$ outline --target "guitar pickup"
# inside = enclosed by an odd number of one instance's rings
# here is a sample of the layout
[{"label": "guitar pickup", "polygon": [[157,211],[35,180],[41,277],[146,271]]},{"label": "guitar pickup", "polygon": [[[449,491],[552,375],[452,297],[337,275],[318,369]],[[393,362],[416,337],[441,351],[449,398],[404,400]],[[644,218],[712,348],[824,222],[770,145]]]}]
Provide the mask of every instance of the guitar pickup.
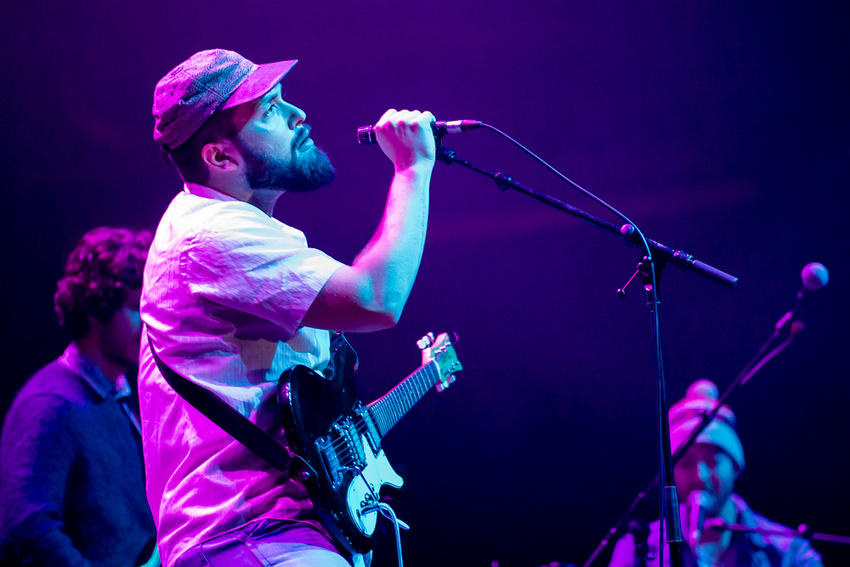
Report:
[{"label": "guitar pickup", "polygon": [[324,436],[316,439],[315,444],[316,447],[322,457],[322,464],[325,470],[325,474],[327,478],[331,479],[332,488],[337,491],[343,482],[340,464],[338,455],[329,436]]},{"label": "guitar pickup", "polygon": [[377,453],[380,449],[380,445],[381,437],[370,409],[362,405],[358,405],[354,412],[360,423],[370,445],[373,453]]}]

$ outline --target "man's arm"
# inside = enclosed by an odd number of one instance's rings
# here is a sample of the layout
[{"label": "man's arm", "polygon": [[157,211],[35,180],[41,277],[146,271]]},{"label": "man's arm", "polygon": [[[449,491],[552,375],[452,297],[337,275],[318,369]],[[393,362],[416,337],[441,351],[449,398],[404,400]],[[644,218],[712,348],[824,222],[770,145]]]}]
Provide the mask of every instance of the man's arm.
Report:
[{"label": "man's arm", "polygon": [[391,110],[385,113],[375,127],[379,145],[393,163],[395,170],[382,220],[366,247],[360,252],[351,265],[339,268],[321,290],[302,321],[305,326],[346,331],[370,331],[388,328],[396,324],[410,293],[421,261],[427,226],[430,179],[435,160],[435,142],[431,124],[435,117],[429,112]]}]

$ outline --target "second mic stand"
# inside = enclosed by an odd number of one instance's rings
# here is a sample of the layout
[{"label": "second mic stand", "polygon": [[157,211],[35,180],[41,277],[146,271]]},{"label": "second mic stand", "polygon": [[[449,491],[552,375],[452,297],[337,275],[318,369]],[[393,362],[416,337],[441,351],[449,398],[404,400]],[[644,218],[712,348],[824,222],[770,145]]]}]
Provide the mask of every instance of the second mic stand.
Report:
[{"label": "second mic stand", "polygon": [[[645,238],[630,221],[618,227],[559,200],[517,182],[507,175],[487,171],[457,157],[455,151],[441,146],[441,137],[437,136],[436,158],[448,165],[456,163],[493,179],[500,190],[512,189],[563,212],[570,214],[610,233],[622,236],[628,244],[645,249],[644,269],[638,268],[646,290],[651,313],[651,329],[655,346],[658,408],[659,477],[663,483],[661,506],[661,521],[667,528],[667,543],[671,552],[671,563],[673,567],[683,566],[682,549],[683,543],[676,486],[667,482],[673,479],[673,463],[671,454],[662,351],[660,342],[658,304],[658,279],[661,269],[669,261],[680,268],[693,271],[714,281],[733,288],[738,280],[734,277],[695,259],[692,255],[675,250]],[[653,262],[653,254],[660,260],[657,266]]]},{"label": "second mic stand", "polygon": [[[747,382],[770,360],[784,350],[803,329],[799,315],[794,315],[795,311],[789,311],[774,325],[774,329],[770,336],[760,347],[756,353],[722,394],[718,398],[716,405],[712,411],[702,414],[700,423],[685,439],[682,444],[671,457],[674,465],[694,442],[700,434],[713,420],[732,393]],[[658,485],[661,478],[657,475],[643,491],[639,492],[629,507],[619,520],[616,525],[609,530],[606,536],[595,549],[582,567],[589,567],[615,536],[619,534],[631,519],[637,508]],[[783,341],[771,349],[782,333],[787,330],[789,335]],[[628,283],[618,293],[623,292]]]}]

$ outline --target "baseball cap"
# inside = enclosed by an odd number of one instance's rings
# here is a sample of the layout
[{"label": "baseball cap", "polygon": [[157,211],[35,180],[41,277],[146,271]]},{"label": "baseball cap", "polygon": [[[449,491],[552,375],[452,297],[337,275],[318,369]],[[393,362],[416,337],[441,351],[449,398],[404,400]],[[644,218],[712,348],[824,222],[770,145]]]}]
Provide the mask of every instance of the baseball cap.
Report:
[{"label": "baseball cap", "polygon": [[165,75],[155,86],[152,111],[155,119],[154,140],[168,151],[173,150],[190,138],[216,111],[232,107],[258,99],[274,87],[295,64],[297,60],[282,61],[264,64],[255,64],[236,52],[222,49],[212,49],[196,53]]}]

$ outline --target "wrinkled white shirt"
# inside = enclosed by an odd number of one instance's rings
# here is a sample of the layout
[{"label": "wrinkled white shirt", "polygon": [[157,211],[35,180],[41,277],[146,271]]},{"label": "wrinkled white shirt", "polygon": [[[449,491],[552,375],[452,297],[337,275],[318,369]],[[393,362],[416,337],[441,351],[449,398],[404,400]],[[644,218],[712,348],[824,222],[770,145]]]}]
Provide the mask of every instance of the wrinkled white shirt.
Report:
[{"label": "wrinkled white shirt", "polygon": [[312,519],[312,505],[302,484],[281,474],[219,428],[172,391],[159,372],[149,350],[148,336],[164,362],[181,375],[211,390],[265,430],[282,439],[275,387],[282,372],[300,363],[321,370],[329,359],[329,332],[299,325],[319,291],[341,264],[319,250],[308,248],[304,235],[250,205],[206,187],[190,184],[174,198],[160,221],[145,268],[140,312],[146,329],[141,348],[139,382],[142,427],[148,498],[157,526],[160,549],[165,565],[173,563],[184,550],[217,534],[254,519]]}]

